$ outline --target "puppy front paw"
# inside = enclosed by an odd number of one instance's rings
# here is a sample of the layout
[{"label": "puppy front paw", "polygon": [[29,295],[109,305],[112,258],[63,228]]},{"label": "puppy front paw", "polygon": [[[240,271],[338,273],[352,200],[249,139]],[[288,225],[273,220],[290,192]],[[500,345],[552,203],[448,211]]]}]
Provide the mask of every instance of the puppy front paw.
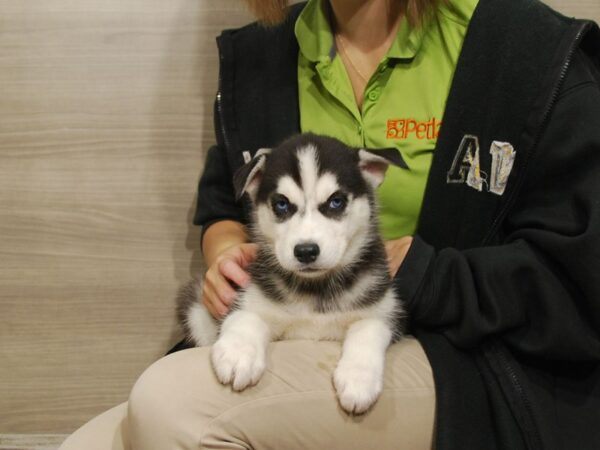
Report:
[{"label": "puppy front paw", "polygon": [[366,412],[377,400],[382,390],[383,380],[383,376],[381,372],[364,364],[358,364],[346,363],[341,360],[334,373],[333,379],[334,384],[341,407],[350,414],[361,414]]},{"label": "puppy front paw", "polygon": [[266,365],[265,350],[259,345],[247,341],[239,337],[226,336],[219,339],[212,348],[211,357],[213,367],[216,375],[220,382],[224,384],[230,384],[234,390],[240,391],[251,385],[255,385],[260,379],[265,369]]}]

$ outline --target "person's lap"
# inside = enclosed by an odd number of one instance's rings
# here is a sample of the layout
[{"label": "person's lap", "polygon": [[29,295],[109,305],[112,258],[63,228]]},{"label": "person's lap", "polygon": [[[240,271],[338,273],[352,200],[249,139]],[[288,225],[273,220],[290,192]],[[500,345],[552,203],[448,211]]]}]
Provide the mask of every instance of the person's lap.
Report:
[{"label": "person's lap", "polygon": [[242,392],[236,392],[218,382],[212,371],[208,348],[197,348],[175,353],[156,362],[138,380],[132,391],[127,412],[123,404],[88,423],[66,440],[60,450],[82,449],[105,450],[133,449],[137,450],[217,448],[246,449],[294,449],[405,448],[410,449],[431,448],[434,423],[435,395],[431,369],[420,345],[412,338],[406,338],[390,347],[387,355],[383,394],[368,414],[354,417],[347,414],[338,405],[331,379],[341,351],[340,342],[285,341],[271,344],[268,354],[268,368],[260,382]]}]

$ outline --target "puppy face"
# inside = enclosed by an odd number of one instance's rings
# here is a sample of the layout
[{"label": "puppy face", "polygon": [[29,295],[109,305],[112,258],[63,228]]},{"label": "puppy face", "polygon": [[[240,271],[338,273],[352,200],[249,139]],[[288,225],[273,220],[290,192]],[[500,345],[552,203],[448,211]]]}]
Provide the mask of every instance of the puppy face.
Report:
[{"label": "puppy face", "polygon": [[338,270],[352,262],[365,244],[374,220],[374,207],[372,190],[382,182],[389,160],[379,155],[348,148],[337,140],[310,135],[301,135],[286,142],[269,153],[264,151],[246,166],[245,172],[238,177],[237,184],[242,191],[249,194],[254,204],[255,216],[254,232],[257,238],[274,256],[281,267],[302,277],[311,278],[323,276],[331,271]]}]

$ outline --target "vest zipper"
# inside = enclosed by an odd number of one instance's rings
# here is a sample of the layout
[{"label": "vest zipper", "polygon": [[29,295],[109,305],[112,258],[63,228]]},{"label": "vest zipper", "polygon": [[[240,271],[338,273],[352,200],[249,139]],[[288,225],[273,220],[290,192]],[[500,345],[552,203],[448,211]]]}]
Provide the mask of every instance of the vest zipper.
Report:
[{"label": "vest zipper", "polygon": [[[550,119],[550,115],[558,100],[561,89],[567,74],[574,54],[584,34],[590,26],[589,21],[581,24],[578,31],[569,48],[557,82],[551,94],[550,102],[544,112],[542,119],[535,136],[533,143],[525,156],[524,167],[521,173],[525,174],[529,160],[534,151],[537,147],[544,131]],[[496,232],[502,220],[515,201],[516,195],[524,181],[524,175],[522,175],[516,181],[516,187],[511,193],[510,197],[504,205],[492,223],[488,232],[482,241],[482,245],[487,244]]]},{"label": "vest zipper", "polygon": [[223,82],[222,73],[224,62],[224,58],[220,43],[219,44],[219,58],[220,66],[218,80],[218,89],[216,97],[217,114],[219,122],[219,127],[227,153],[231,148],[230,143],[225,124],[225,119],[223,110],[222,91],[223,88],[222,85]]},{"label": "vest zipper", "polygon": [[543,447],[539,430],[534,419],[535,415],[531,402],[513,366],[509,360],[504,349],[492,340],[488,346],[491,356],[487,356],[494,358],[502,370],[503,374],[507,376],[511,386],[518,397],[523,408],[522,415],[527,422],[522,429],[525,433],[524,427],[528,430],[529,437],[525,440],[528,447],[530,443],[532,449],[542,449]]},{"label": "vest zipper", "polygon": [[[230,148],[230,144],[228,136],[226,132],[226,128],[224,124],[224,118],[222,106],[222,96],[220,88],[216,96],[217,109],[217,113],[219,121],[219,127],[223,140],[227,152]],[[221,79],[219,77],[219,87],[221,83]]]}]

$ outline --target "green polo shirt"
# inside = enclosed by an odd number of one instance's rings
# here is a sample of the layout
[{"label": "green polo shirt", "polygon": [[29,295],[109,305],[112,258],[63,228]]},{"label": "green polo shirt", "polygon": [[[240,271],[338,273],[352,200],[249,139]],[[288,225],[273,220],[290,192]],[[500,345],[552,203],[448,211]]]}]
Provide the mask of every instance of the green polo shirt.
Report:
[{"label": "green polo shirt", "polygon": [[468,24],[478,0],[450,0],[449,5],[441,6],[438,14],[428,19],[418,28],[411,28],[406,19],[402,19],[396,38],[366,86],[362,109],[357,106],[350,81],[342,61],[338,56],[329,23],[326,0],[309,0],[296,22],[295,31],[300,49],[298,61],[300,124],[302,131],[332,136],[353,147],[384,148],[394,147],[400,150],[410,170],[391,167],[377,193],[379,198],[381,227],[385,240],[414,234],[423,199],[424,191],[451,82]]}]

